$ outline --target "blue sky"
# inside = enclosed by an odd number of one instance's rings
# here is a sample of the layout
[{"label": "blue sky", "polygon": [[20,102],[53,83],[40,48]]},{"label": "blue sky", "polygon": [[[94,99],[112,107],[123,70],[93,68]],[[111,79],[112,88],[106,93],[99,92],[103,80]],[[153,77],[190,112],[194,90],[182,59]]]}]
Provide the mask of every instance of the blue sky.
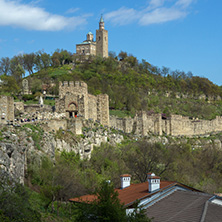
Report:
[{"label": "blue sky", "polygon": [[82,42],[86,37],[88,30],[94,33],[98,26],[98,22],[102,13],[104,15],[105,27],[109,32],[109,51],[114,51],[118,54],[122,50],[132,54],[140,60],[144,59],[154,65],[160,67],[164,66],[168,67],[172,70],[190,71],[195,75],[206,77],[218,85],[222,85],[222,15],[221,11],[222,7],[222,0],[216,0],[120,0],[105,1],[99,0],[90,1],[82,0],[81,1],[71,0],[62,1],[56,0],[38,0],[34,1],[26,0],[0,0],[0,57],[12,57],[20,53],[28,53],[37,51],[43,49],[48,53],[54,52],[57,48],[75,52],[75,44]]}]

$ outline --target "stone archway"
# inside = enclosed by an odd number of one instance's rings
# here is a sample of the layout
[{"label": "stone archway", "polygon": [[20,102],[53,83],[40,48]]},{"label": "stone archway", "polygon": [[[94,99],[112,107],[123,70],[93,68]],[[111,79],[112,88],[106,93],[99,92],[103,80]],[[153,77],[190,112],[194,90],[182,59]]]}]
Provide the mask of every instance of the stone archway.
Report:
[{"label": "stone archway", "polygon": [[75,117],[76,119],[78,112],[78,104],[75,102],[73,101],[69,103],[68,106],[67,110],[65,111],[68,113],[68,117],[70,118],[74,118]]}]

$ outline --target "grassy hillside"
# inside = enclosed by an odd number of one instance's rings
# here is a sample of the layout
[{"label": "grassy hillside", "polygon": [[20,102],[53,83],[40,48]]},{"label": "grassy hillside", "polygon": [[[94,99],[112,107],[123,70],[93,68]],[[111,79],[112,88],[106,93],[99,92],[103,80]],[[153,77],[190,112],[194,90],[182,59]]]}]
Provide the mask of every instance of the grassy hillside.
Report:
[{"label": "grassy hillside", "polygon": [[[178,114],[205,119],[213,119],[217,115],[222,115],[221,100],[213,100],[222,96],[222,89],[205,78],[194,76],[190,73],[186,73],[178,71],[171,71],[165,67],[160,69],[151,65],[145,61],[139,62],[134,56],[128,56],[120,61],[116,58],[109,57],[109,59],[93,58],[83,63],[76,62],[74,66],[71,64],[58,67],[49,67],[34,74],[31,79],[32,83],[32,90],[36,91],[40,90],[40,86],[39,82],[48,84],[48,91],[53,94],[58,94],[58,81],[73,81],[80,80],[85,81],[88,85],[89,93],[96,95],[100,93],[105,93],[109,95],[110,101],[110,109],[123,111],[118,113],[121,116],[125,114],[130,115],[134,115],[137,110],[145,110],[157,113],[174,114]],[[37,80],[38,84],[34,84]],[[204,97],[199,97],[204,94]]]},{"label": "grassy hillside", "polygon": [[[221,101],[222,93],[222,88],[214,84],[206,78],[195,76],[190,72],[186,73],[178,70],[172,71],[166,67],[158,68],[143,60],[140,63],[137,58],[124,52],[119,53],[117,58],[113,52],[109,58],[105,59],[98,57],[90,57],[88,61],[80,63],[80,58],[74,56],[63,50],[54,52],[52,56],[43,52],[39,52],[35,55],[38,61],[33,63],[30,74],[27,78],[30,80],[32,93],[42,92],[43,88],[46,89],[47,93],[57,95],[58,93],[58,85],[59,81],[73,81],[80,80],[85,81],[88,85],[89,93],[96,95],[102,93],[108,94],[110,99],[110,110],[119,110],[111,112],[120,116],[129,115],[134,115],[137,110],[145,110],[157,113],[174,114],[178,114],[205,119],[211,119],[218,115],[222,115]],[[21,90],[22,70],[14,72],[10,75],[2,75],[1,78],[3,82],[2,87],[0,87],[0,93],[11,93],[18,94]],[[22,62],[22,58],[13,58],[12,61],[17,60]],[[35,74],[34,69],[38,71]]]}]

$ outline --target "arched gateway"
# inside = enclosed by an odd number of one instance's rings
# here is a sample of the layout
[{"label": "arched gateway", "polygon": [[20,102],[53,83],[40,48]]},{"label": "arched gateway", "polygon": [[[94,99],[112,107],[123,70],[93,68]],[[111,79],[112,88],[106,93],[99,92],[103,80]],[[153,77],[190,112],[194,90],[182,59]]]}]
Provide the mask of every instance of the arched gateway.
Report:
[{"label": "arched gateway", "polygon": [[65,111],[69,113],[69,116],[70,118],[77,117],[78,111],[78,104],[75,102],[73,101],[68,104],[68,109]]}]

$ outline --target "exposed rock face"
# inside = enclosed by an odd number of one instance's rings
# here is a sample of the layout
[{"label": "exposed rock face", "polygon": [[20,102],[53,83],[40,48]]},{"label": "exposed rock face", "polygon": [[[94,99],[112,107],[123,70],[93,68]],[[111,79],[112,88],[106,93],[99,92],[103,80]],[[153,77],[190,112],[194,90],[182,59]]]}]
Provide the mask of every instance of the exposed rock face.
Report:
[{"label": "exposed rock face", "polygon": [[[24,127],[17,128],[9,126],[2,128],[0,126],[0,178],[12,178],[16,181],[23,184],[27,167],[30,163],[40,167],[43,156],[47,156],[52,159],[55,157],[55,151],[61,152],[64,151],[68,152],[73,151],[80,154],[80,158],[90,158],[94,146],[99,146],[103,143],[107,143],[114,145],[122,142],[124,138],[122,133],[108,128],[104,128],[97,124],[88,122],[84,124],[83,134],[78,136],[73,134],[71,130],[61,130],[57,133],[43,131],[37,147],[36,138],[32,136],[35,135],[40,134],[40,131]],[[152,143],[162,143],[163,145],[170,144],[178,144],[187,143],[191,144],[192,149],[199,149],[203,147],[221,149],[222,147],[222,138],[220,135],[211,137],[208,134],[203,137],[189,138],[183,137],[179,138],[159,136],[149,135],[145,137],[133,135],[131,133],[130,137],[134,140],[142,138]]]},{"label": "exposed rock face", "polygon": [[0,177],[13,178],[17,182],[24,184],[25,173],[27,169],[27,165],[30,163],[35,163],[36,166],[40,166],[42,157],[46,155],[47,157],[54,159],[56,150],[60,152],[64,151],[68,152],[73,151],[79,153],[81,158],[90,158],[92,150],[94,146],[100,146],[104,142],[108,142],[113,145],[119,143],[123,140],[123,136],[116,133],[108,132],[105,130],[100,128],[92,130],[84,131],[84,135],[78,137],[74,136],[70,133],[72,131],[62,131],[62,134],[67,134],[71,136],[67,137],[61,138],[56,137],[54,133],[44,132],[41,138],[39,146],[37,148],[32,136],[34,134],[38,134],[41,132],[35,131],[33,133],[33,130],[29,128],[22,128],[6,127],[6,126],[0,130]]},{"label": "exposed rock face", "polygon": [[11,134],[7,132],[2,135],[10,142],[0,142],[0,173],[1,177],[7,177],[12,178],[16,180],[16,182],[23,184],[24,182],[25,160],[25,155],[26,147],[22,145],[18,142],[18,138],[16,134]]}]

